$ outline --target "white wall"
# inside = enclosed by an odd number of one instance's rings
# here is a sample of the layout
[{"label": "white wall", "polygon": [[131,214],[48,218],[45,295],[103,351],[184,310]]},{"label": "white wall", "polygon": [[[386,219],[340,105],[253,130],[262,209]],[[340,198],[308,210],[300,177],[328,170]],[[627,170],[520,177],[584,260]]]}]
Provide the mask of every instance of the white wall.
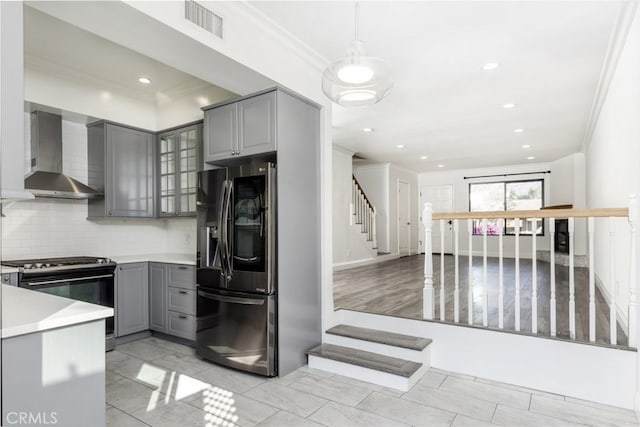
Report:
[{"label": "white wall", "polygon": [[[640,169],[637,164],[640,157],[640,72],[640,17],[637,10],[612,79],[593,134],[586,148],[587,196],[587,206],[592,207],[624,207],[628,205],[629,195],[640,195]],[[605,219],[596,222],[595,239],[595,253],[596,273],[603,284],[602,289],[608,297],[615,291],[619,317],[626,323],[629,290],[629,248],[628,227],[624,220],[617,221],[615,240],[613,244],[616,253],[615,278],[613,283],[610,279],[611,266],[609,262],[609,252],[611,244]],[[632,285],[637,288],[637,282]]]},{"label": "white wall", "polygon": [[[464,180],[464,177],[536,172],[549,170],[549,164],[545,163],[530,164],[460,170],[432,172],[420,174],[418,179],[420,187],[428,185],[453,185],[453,203],[455,212],[469,212],[469,183],[492,182],[506,180],[530,179],[543,178],[544,184],[545,205],[549,204],[549,195],[553,176],[548,174],[524,175],[504,177],[500,176],[488,178]],[[468,237],[466,221],[461,221],[459,242],[461,255],[468,253]],[[504,252],[506,257],[512,257],[515,252],[515,236],[504,236]],[[531,257],[531,241],[529,236],[522,236],[520,243],[520,253],[522,257]],[[488,253],[493,256],[498,256],[498,238],[489,237],[488,242]],[[549,250],[549,235],[547,231],[545,236],[537,237],[537,250]],[[473,236],[473,253],[478,255],[482,254],[482,236]]]},{"label": "white wall", "polygon": [[346,262],[350,260],[349,246],[349,230],[350,224],[349,220],[351,197],[352,159],[353,153],[341,147],[334,145],[333,148],[332,190],[333,228],[332,236],[333,248],[333,263],[336,264]]},{"label": "white wall", "polygon": [[376,234],[377,238],[378,252],[383,253],[388,253],[395,252],[391,250],[389,227],[390,222],[389,209],[389,173],[390,163],[383,164],[361,165],[354,165],[353,172],[358,180],[367,196],[376,209]]},{"label": "white wall", "polygon": [[[44,257],[89,255],[102,256],[131,255],[151,253],[184,253],[195,254],[195,219],[159,220],[113,220],[87,221],[87,200],[36,199],[31,201],[17,202],[4,210],[5,216],[2,220],[2,259],[19,259]],[[62,120],[63,148],[63,171],[84,183],[87,183],[87,133],[85,125]],[[25,160],[30,158],[30,136],[29,115],[25,113]]]},{"label": "white wall", "polygon": [[398,254],[398,183],[399,179],[410,184],[410,207],[409,216],[411,225],[409,246],[410,254],[417,254],[419,237],[418,188],[418,176],[415,172],[403,169],[388,163],[378,164],[358,165],[354,166],[354,172],[363,189],[376,208],[377,214],[376,224],[377,230],[378,252]]},{"label": "white wall", "polygon": [[[585,157],[583,153],[575,153],[553,161],[549,164],[551,173],[550,177],[551,183],[549,190],[548,202],[550,206],[571,204],[575,208],[586,208],[586,187],[585,164]],[[586,221],[581,219],[575,219],[574,250],[576,254],[583,255],[587,253],[587,236]]]}]

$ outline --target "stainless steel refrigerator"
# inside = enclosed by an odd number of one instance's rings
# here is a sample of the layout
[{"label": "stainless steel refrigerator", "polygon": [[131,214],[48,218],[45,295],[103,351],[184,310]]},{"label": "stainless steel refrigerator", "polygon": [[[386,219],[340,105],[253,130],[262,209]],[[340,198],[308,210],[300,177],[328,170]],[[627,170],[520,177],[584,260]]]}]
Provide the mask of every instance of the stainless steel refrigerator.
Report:
[{"label": "stainless steel refrigerator", "polygon": [[254,163],[241,166],[198,172],[197,218],[198,223],[197,309],[196,353],[201,357],[222,365],[267,376],[277,376],[277,331],[276,300],[277,286],[276,255],[277,251],[276,230],[276,168],[274,163]]}]

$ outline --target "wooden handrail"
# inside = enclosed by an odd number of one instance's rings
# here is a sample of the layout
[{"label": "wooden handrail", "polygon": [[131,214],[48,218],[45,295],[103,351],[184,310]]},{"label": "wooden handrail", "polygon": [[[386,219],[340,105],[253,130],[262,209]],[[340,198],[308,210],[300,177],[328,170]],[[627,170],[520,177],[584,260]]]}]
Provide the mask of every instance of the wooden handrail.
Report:
[{"label": "wooden handrail", "polygon": [[468,212],[434,213],[432,216],[433,220],[446,219],[513,219],[518,218],[522,219],[527,218],[561,218],[578,217],[582,218],[587,217],[628,217],[629,213],[629,208],[592,208],[588,209],[558,209],[536,210],[504,211]]},{"label": "wooden handrail", "polygon": [[362,193],[366,202],[371,209],[375,209],[373,204],[371,203],[363,189],[363,188],[357,179],[354,174],[352,174],[352,178],[356,185]]}]

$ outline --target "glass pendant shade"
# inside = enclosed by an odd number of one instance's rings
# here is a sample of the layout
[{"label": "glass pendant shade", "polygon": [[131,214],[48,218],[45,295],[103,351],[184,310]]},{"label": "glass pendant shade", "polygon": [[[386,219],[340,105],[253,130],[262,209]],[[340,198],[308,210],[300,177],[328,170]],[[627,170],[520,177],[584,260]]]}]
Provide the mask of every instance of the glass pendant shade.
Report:
[{"label": "glass pendant shade", "polygon": [[365,55],[361,41],[354,40],[350,49],[345,57],[331,64],[323,73],[322,89],[325,95],[337,104],[347,107],[364,106],[376,104],[387,95],[393,86],[390,70],[386,63],[381,59]]}]

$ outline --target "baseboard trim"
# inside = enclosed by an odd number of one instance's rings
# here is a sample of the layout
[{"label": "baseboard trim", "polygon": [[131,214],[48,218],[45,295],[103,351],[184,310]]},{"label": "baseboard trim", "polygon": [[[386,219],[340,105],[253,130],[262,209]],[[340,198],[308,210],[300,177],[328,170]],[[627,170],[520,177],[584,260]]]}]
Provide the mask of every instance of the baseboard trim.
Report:
[{"label": "baseboard trim", "polygon": [[396,254],[390,254],[380,255],[374,258],[370,258],[352,261],[337,263],[333,265],[333,271],[341,271],[363,266],[370,265],[399,258],[399,254],[395,253]]}]

